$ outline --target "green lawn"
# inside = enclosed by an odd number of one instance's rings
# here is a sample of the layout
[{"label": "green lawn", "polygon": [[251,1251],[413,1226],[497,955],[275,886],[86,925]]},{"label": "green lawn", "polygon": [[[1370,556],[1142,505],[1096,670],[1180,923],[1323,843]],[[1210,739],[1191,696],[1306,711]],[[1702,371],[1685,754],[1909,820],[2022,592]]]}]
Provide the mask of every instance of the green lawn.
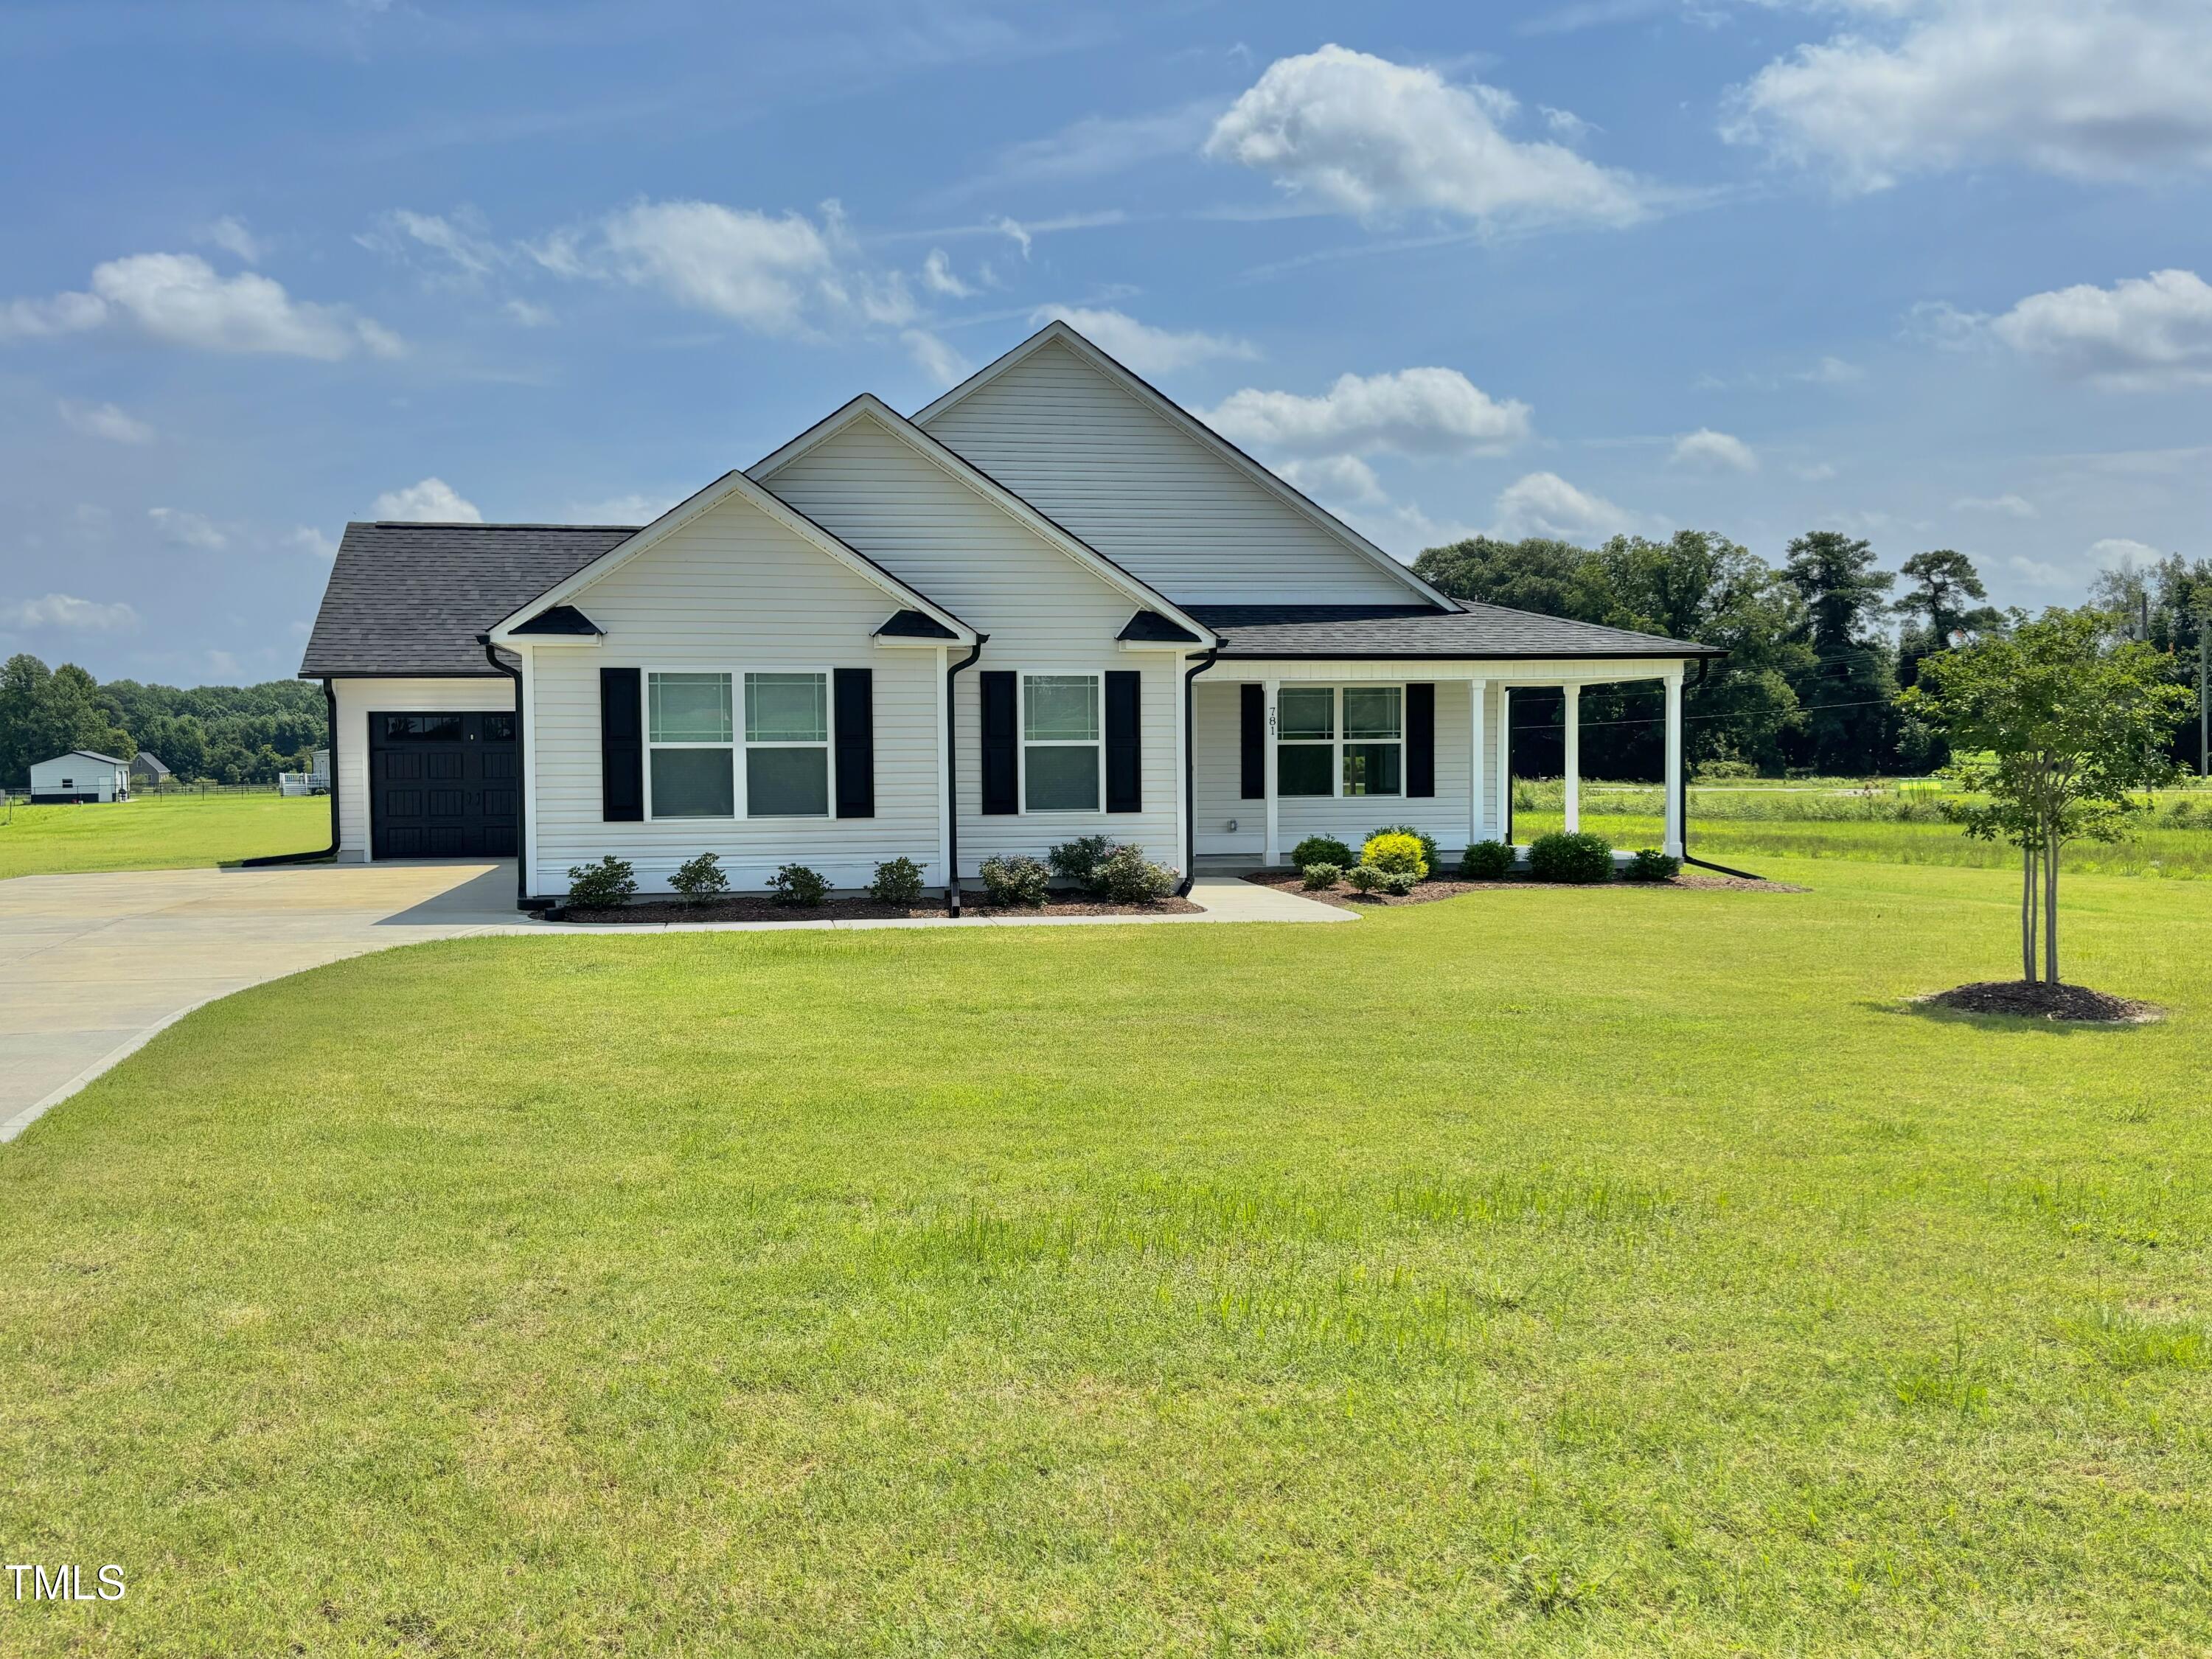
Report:
[{"label": "green lawn", "polygon": [[1099,927],[452,941],[338,963],[203,1009],[0,1153],[0,1533],[14,1561],[119,1562],[131,1590],[116,1606],[0,1605],[0,1651],[42,1653],[1334,1654],[2201,1654],[2212,1640],[2212,1183],[2205,1076],[2212,885],[2093,878],[2069,884],[2069,958],[2082,981],[2170,1005],[2169,1022],[2124,1030],[2023,1029],[1904,1012],[1905,996],[2008,969],[2013,889],[1996,872],[1771,860],[1813,893],[1498,890],[1332,927]]},{"label": "green lawn", "polygon": [[0,813],[0,879],[22,875],[208,866],[255,856],[317,849],[330,844],[330,805],[327,798],[258,793],[144,796],[126,802],[82,805],[16,805]]}]

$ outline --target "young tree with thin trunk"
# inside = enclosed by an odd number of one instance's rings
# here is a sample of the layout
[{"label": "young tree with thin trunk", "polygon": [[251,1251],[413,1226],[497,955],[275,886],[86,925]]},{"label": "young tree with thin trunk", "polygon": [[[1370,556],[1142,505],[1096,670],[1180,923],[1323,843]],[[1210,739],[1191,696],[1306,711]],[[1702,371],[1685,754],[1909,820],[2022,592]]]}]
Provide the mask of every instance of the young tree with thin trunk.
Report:
[{"label": "young tree with thin trunk", "polygon": [[1946,732],[1955,757],[1946,774],[1984,799],[1946,806],[1970,836],[2007,842],[2022,850],[2022,980],[2035,983],[2039,933],[2044,980],[2059,983],[2058,888],[2061,850],[2069,840],[2118,840],[2136,805],[2133,793],[2168,781],[2176,769],[2165,750],[2172,726],[2189,709],[2188,692],[2167,680],[2162,655],[2146,643],[2113,640],[2114,617],[2105,612],[2051,611],[2010,632],[1929,658],[1922,665],[1920,684],[1900,698],[1907,712]]}]

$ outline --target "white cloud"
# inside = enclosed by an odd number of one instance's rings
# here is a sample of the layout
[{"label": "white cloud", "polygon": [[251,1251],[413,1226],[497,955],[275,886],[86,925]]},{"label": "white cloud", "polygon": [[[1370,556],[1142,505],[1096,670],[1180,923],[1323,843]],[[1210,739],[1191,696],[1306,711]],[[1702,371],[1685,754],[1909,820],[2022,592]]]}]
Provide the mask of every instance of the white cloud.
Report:
[{"label": "white cloud", "polygon": [[1826,168],[1842,189],[1880,190],[1913,173],[2009,161],[2074,178],[2111,179],[2166,169],[2212,167],[2212,24],[2197,0],[1902,0],[1857,9],[1897,20],[1868,33],[1848,30],[1770,64],[1731,94],[1722,132],[1733,142],[1761,143],[1785,160]]},{"label": "white cloud", "polygon": [[166,538],[173,544],[206,551],[220,550],[228,544],[227,534],[203,514],[163,506],[149,508],[148,515]]},{"label": "white cloud", "polygon": [[1371,467],[1354,455],[1339,454],[1291,461],[1275,469],[1278,474],[1302,492],[1318,500],[1373,506],[1387,505],[1388,498]]},{"label": "white cloud", "polygon": [[141,444],[149,441],[157,434],[150,425],[132,416],[112,404],[90,404],[65,399],[58,406],[65,425],[82,434],[125,444]]},{"label": "white cloud", "polygon": [[2094,542],[2088,550],[2088,556],[2094,563],[2104,568],[2139,566],[2154,563],[2165,556],[2162,550],[2142,541],[2126,538],[2106,538]]},{"label": "white cloud", "polygon": [[398,338],[370,319],[356,317],[348,308],[295,301],[276,281],[252,271],[224,277],[196,255],[147,252],[103,263],[93,270],[89,293],[64,293],[48,300],[17,300],[0,309],[0,340],[88,331],[107,325],[125,326],[161,343],[211,351],[289,355],[334,361],[362,348],[386,356],[403,349]]},{"label": "white cloud", "polygon": [[1838,469],[1832,463],[1822,462],[1793,464],[1790,469],[1792,475],[1801,480],[1810,483],[1826,482],[1838,477]]},{"label": "white cloud", "polygon": [[640,202],[607,216],[586,231],[561,233],[530,250],[546,268],[565,276],[585,276],[654,289],[690,308],[727,318],[764,334],[787,335],[802,332],[835,282],[836,263],[829,234],[799,213],[778,217],[704,201]]},{"label": "white cloud", "polygon": [[1052,305],[1038,307],[1030,317],[1033,325],[1061,319],[1139,374],[1166,374],[1202,362],[1218,359],[1255,359],[1261,354],[1249,343],[1230,337],[1194,331],[1170,331],[1145,324],[1118,310]]},{"label": "white cloud", "polygon": [[234,216],[224,216],[201,228],[198,234],[198,240],[228,252],[246,264],[258,264],[268,251],[268,242],[252,233],[242,219]]},{"label": "white cloud", "polygon": [[355,238],[362,246],[396,259],[407,260],[416,247],[438,256],[437,273],[441,281],[471,288],[507,261],[510,254],[490,236],[479,213],[465,209],[449,217],[399,209],[380,215],[369,232]]},{"label": "white cloud", "polygon": [[557,320],[556,314],[550,307],[519,298],[506,301],[501,307],[506,315],[522,326],[534,328],[551,325]]},{"label": "white cloud", "polygon": [[1669,465],[1705,471],[1730,471],[1748,474],[1759,471],[1759,459],[1751,447],[1735,436],[1708,428],[1702,428],[1679,438],[1669,456]]},{"label": "white cloud", "polygon": [[904,330],[901,337],[913,361],[938,384],[949,386],[965,378],[970,367],[960,354],[938,336],[922,328]]},{"label": "white cloud", "polygon": [[2025,520],[2038,517],[2038,510],[2033,503],[2016,494],[2008,493],[1991,497],[1964,496],[1953,501],[1954,510],[1990,513]]},{"label": "white cloud", "polygon": [[1865,379],[1865,372],[1862,368],[1833,356],[1825,356],[1812,368],[1794,374],[1789,378],[1804,383],[1824,385],[1840,385],[1856,382]]},{"label": "white cloud", "polygon": [[87,631],[114,631],[136,628],[141,618],[128,603],[104,604],[58,592],[51,592],[39,599],[0,604],[0,626],[19,629],[58,629]]},{"label": "white cloud", "polygon": [[279,545],[322,561],[335,559],[338,544],[322,532],[311,526],[296,526],[279,538]]},{"label": "white cloud", "polygon": [[1202,418],[1231,441],[1294,455],[1359,454],[1388,449],[1406,454],[1468,456],[1498,453],[1529,436],[1531,410],[1519,400],[1495,401],[1454,368],[1419,368],[1364,377],[1346,374],[1316,398],[1248,388],[1233,393]]},{"label": "white cloud", "polygon": [[2124,279],[2108,289],[2084,284],[2029,296],[1986,325],[1999,340],[2022,354],[2044,359],[2063,372],[2118,390],[2151,390],[2212,383],[2212,287],[2191,270],[2165,270],[2144,278]]},{"label": "white cloud", "polygon": [[482,512],[441,478],[432,476],[404,489],[383,492],[376,497],[371,512],[378,520],[482,523]]},{"label": "white cloud", "polygon": [[1368,220],[1405,210],[1426,210],[1464,217],[1486,228],[1572,223],[1625,224],[1646,212],[1639,186],[1627,175],[1599,167],[1559,143],[1515,141],[1500,130],[1517,107],[1509,94],[1481,84],[1453,85],[1433,68],[1405,65],[1329,44],[1311,54],[1279,59],[1221,117],[1205,143],[1204,154],[1267,173],[1287,194]]},{"label": "white cloud", "polygon": [[633,493],[594,502],[574,503],[568,510],[571,521],[581,524],[599,524],[641,526],[655,520],[674,505],[681,497]]},{"label": "white cloud", "polygon": [[966,298],[975,291],[952,270],[949,258],[943,248],[932,248],[925,258],[922,268],[922,282],[930,292],[954,298]]},{"label": "white cloud", "polygon": [[1496,501],[1497,521],[1492,533],[1504,539],[1544,537],[1571,540],[1602,538],[1634,528],[1635,516],[1603,498],[1578,489],[1554,473],[1547,471],[1528,474],[1503,490]]}]

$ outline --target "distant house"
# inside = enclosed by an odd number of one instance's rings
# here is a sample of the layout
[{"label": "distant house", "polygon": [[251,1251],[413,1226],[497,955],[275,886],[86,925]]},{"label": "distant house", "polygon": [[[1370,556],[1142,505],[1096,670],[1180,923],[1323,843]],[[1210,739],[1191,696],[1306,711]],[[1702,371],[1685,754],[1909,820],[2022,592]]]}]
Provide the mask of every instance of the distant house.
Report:
[{"label": "distant house", "polygon": [[173,776],[172,770],[157,757],[149,751],[140,750],[130,767],[130,776],[134,782],[148,786],[158,786]]},{"label": "distant house", "polygon": [[33,764],[30,769],[31,800],[34,804],[64,804],[127,800],[130,797],[130,762],[97,752],[80,750]]}]

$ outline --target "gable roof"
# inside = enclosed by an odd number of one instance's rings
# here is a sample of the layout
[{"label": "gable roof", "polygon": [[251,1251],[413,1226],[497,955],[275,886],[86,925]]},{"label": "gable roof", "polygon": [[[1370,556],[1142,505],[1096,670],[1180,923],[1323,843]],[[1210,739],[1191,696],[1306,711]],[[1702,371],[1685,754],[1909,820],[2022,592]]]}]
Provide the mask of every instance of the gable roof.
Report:
[{"label": "gable roof", "polygon": [[635,532],[631,526],[364,522],[347,525],[300,671],[302,677],[477,677],[495,674],[477,640],[494,623]]},{"label": "gable roof", "polygon": [[1468,601],[1460,601],[1447,613],[1420,606],[1229,605],[1192,607],[1222,638],[1221,659],[1389,658],[1474,659],[1571,658],[1690,659],[1724,656],[1720,647]]},{"label": "gable roof", "polygon": [[564,605],[574,596],[733,496],[746,501],[799,538],[900,602],[902,608],[915,610],[950,629],[957,640],[972,644],[976,635],[966,623],[809,517],[789,506],[740,471],[732,471],[622,539],[526,602],[514,607],[488,630],[495,641],[502,640],[536,614]]},{"label": "gable roof", "polygon": [[1453,602],[1397,560],[1273,472],[1065,322],[1057,319],[915,413],[912,421],[924,428],[940,414],[989,384],[1048,344],[1060,343],[1087,365],[1115,382],[1189,438],[1354,553],[1378,567],[1419,597],[1448,611]]},{"label": "gable roof", "polygon": [[127,763],[117,757],[95,751],[81,749],[74,749],[40,764],[51,764],[57,761],[81,757],[114,766],[125,766]]},{"label": "gable roof", "polygon": [[872,393],[862,393],[749,470],[755,477],[767,478],[860,419],[870,419],[921,457],[1008,514],[1039,538],[1146,610],[1154,611],[1188,625],[1197,643],[1211,643],[1202,625],[1147,583],[1071,532]]},{"label": "gable roof", "polygon": [[171,769],[150,751],[140,750],[132,760],[131,764],[133,771],[143,769],[151,775],[157,776],[172,775]]}]

